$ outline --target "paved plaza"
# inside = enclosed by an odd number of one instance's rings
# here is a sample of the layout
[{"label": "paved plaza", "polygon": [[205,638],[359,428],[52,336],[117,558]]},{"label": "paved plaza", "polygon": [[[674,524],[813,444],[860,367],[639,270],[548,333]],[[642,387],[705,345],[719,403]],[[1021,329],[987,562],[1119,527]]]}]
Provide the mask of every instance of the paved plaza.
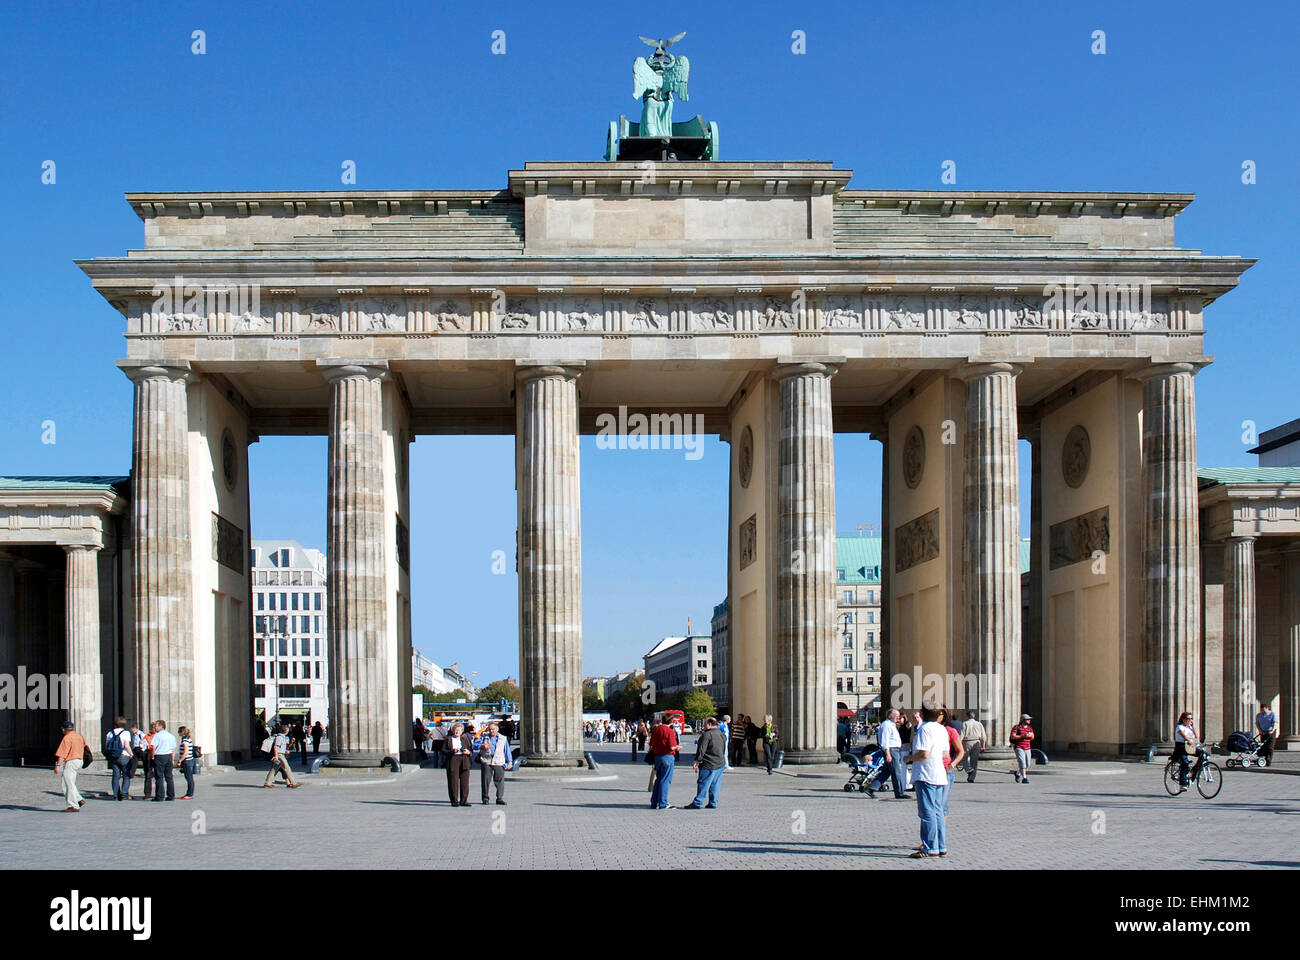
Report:
[{"label": "paved plaza", "polygon": [[[196,800],[155,805],[101,800],[109,785],[101,758],[80,782],[88,801],[80,814],[63,814],[58,778],[49,769],[0,768],[0,866],[7,868],[430,868],[597,869],[678,868],[744,869],[847,868],[1219,869],[1300,866],[1300,776],[1229,771],[1217,799],[1166,795],[1161,784],[1162,763],[1059,761],[1037,768],[1029,785],[1017,785],[1008,772],[982,769],[974,786],[959,775],[951,803],[948,858],[923,861],[906,859],[919,834],[914,802],[844,793],[845,767],[768,776],[761,766],[736,769],[724,776],[720,809],[652,811],[648,805],[648,766],[630,762],[627,744],[596,748],[600,768],[589,780],[513,779],[507,783],[508,807],[478,805],[478,771],[472,771],[472,809],[449,807],[443,770],[407,768],[402,774],[349,778],[304,775],[301,790],[262,790],[263,766],[201,776]],[[670,800],[678,806],[692,801],[695,779],[687,760],[674,777]],[[1287,756],[1280,767],[1300,770]]]}]

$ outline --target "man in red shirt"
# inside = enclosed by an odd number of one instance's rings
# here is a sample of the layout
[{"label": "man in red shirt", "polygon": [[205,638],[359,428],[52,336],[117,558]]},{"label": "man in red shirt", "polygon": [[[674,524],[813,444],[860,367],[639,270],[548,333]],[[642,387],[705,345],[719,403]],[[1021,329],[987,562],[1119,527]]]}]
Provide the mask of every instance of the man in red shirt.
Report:
[{"label": "man in red shirt", "polygon": [[675,766],[675,758],[680,748],[677,733],[670,724],[660,723],[651,731],[650,744],[650,751],[653,756],[656,779],[651,796],[651,807],[655,809],[666,809],[672,807],[667,800]]},{"label": "man in red shirt", "polygon": [[1032,761],[1032,745],[1035,735],[1031,725],[1032,717],[1028,714],[1021,714],[1020,723],[1012,728],[1010,736],[1011,743],[1015,751],[1017,764],[1016,781],[1022,783],[1027,783],[1029,778],[1029,768]]}]

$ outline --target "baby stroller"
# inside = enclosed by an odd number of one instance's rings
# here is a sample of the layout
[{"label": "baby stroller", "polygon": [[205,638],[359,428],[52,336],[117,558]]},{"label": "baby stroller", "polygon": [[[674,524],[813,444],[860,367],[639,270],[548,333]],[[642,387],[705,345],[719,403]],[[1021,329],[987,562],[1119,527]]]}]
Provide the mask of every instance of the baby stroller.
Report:
[{"label": "baby stroller", "polygon": [[1226,766],[1230,768],[1238,766],[1247,767],[1256,764],[1260,767],[1268,766],[1268,759],[1259,753],[1264,746],[1259,739],[1241,731],[1237,731],[1230,734],[1223,744],[1226,751],[1236,755],[1226,760]]},{"label": "baby stroller", "polygon": [[846,755],[850,770],[850,776],[843,788],[846,793],[855,791],[866,792],[870,783],[878,776],[884,764],[884,753],[883,749],[877,749],[868,757],[855,757],[851,755]]}]

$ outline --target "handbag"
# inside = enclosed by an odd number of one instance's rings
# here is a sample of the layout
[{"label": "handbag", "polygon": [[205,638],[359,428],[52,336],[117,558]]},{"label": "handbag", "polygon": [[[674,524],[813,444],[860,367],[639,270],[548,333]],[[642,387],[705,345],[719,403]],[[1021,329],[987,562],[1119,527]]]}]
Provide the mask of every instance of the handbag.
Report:
[{"label": "handbag", "polygon": [[88,745],[83,748],[83,770],[89,768],[93,761],[93,755]]}]

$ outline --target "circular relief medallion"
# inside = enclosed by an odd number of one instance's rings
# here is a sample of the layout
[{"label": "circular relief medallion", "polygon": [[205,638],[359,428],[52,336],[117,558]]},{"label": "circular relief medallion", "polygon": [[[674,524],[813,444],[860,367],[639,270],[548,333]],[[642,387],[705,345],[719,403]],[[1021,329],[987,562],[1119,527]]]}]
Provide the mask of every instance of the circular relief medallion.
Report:
[{"label": "circular relief medallion", "polygon": [[230,430],[226,429],[223,433],[221,443],[222,472],[224,480],[229,490],[234,491],[238,478],[238,471],[236,447],[234,437]]},{"label": "circular relief medallion", "polygon": [[1090,440],[1088,432],[1082,425],[1076,425],[1068,433],[1063,446],[1061,468],[1065,483],[1072,488],[1078,488],[1086,478],[1090,464]]},{"label": "circular relief medallion", "polygon": [[904,442],[902,454],[903,477],[906,484],[909,488],[914,489],[918,486],[923,474],[925,462],[925,445],[923,433],[919,426],[914,425],[909,431]]},{"label": "circular relief medallion", "polygon": [[739,477],[742,488],[747,488],[751,480],[754,456],[753,447],[753,435],[751,427],[747,425],[742,432],[739,451]]}]

